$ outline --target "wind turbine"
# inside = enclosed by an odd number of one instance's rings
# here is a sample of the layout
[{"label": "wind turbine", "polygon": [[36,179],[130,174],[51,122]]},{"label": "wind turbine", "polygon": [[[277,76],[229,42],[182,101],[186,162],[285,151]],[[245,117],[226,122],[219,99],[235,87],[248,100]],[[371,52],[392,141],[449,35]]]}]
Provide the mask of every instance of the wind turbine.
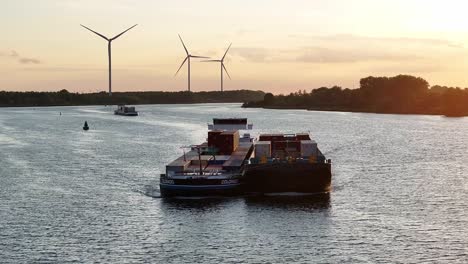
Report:
[{"label": "wind turbine", "polygon": [[220,62],[220,66],[221,80],[221,92],[223,92],[223,70],[225,71],[229,78],[230,80],[231,78],[224,64],[224,60],[228,51],[230,48],[232,44],[232,42],[228,47],[225,53],[221,59],[217,60],[206,60],[203,62]]},{"label": "wind turbine", "polygon": [[188,62],[188,90],[190,93],[190,59],[193,58],[210,58],[208,57],[192,55],[189,53],[180,35],[178,35],[181,42],[185,50],[186,54],[187,55],[177,71],[174,76],[178,75],[177,74],[185,63],[187,60]]},{"label": "wind turbine", "polygon": [[113,95],[112,94],[112,90],[111,70],[111,45],[112,41],[116,39],[128,31],[138,25],[136,24],[124,31],[110,39],[103,35],[81,24],[80,23],[81,26],[94,33],[106,40],[108,41],[108,58],[109,78],[109,96]]}]

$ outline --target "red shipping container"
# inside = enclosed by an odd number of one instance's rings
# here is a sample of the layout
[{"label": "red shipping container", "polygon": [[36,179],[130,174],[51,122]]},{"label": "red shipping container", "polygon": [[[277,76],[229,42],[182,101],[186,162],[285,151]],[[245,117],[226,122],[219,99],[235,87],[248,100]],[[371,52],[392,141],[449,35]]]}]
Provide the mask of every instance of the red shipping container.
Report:
[{"label": "red shipping container", "polygon": [[307,133],[300,133],[296,134],[296,136],[297,140],[310,140],[310,135]]}]

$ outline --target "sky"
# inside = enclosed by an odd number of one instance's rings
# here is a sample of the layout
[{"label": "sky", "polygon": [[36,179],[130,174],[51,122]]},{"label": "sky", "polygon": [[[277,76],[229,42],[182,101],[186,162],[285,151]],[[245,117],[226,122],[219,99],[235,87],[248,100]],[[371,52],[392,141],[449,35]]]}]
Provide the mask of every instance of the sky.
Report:
[{"label": "sky", "polygon": [[[226,57],[225,65],[232,79],[225,77],[224,90],[250,89],[267,91],[279,94],[336,85],[348,88],[359,88],[359,78],[370,76],[392,76],[400,74],[410,74],[424,78],[431,84],[468,87],[468,2],[463,0],[434,1],[430,0],[253,0],[199,0],[195,1],[179,0],[164,1],[154,0],[75,0],[14,0],[0,0],[0,90],[15,91],[57,91],[63,89],[75,92],[107,91],[107,42],[79,25],[85,25],[111,38],[134,24],[139,24],[112,43],[113,91],[179,91],[187,89],[187,67],[183,67],[177,76],[173,77],[186,55],[177,34],[181,35],[191,54],[219,59],[231,42],[232,46]],[[192,91],[218,90],[220,86],[219,64],[192,60]]]}]

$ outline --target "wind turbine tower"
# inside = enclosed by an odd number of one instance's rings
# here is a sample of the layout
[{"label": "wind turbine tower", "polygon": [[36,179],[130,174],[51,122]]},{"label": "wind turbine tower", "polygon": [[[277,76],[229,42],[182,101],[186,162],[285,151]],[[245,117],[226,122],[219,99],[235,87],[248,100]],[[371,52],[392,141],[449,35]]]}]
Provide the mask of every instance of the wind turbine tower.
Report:
[{"label": "wind turbine tower", "polygon": [[193,58],[210,58],[208,57],[192,55],[191,55],[185,45],[180,35],[178,35],[181,42],[183,46],[186,53],[186,56],[182,63],[177,71],[174,76],[178,75],[177,74],[185,63],[187,60],[188,70],[188,89],[189,93],[191,91],[190,82],[191,78],[190,73],[191,68],[190,63],[190,59]]},{"label": "wind turbine tower", "polygon": [[230,80],[231,78],[224,64],[224,60],[226,56],[226,55],[230,48],[232,44],[232,42],[228,47],[225,53],[221,59],[217,60],[206,60],[203,62],[219,62],[220,64],[221,83],[221,92],[223,92],[223,71],[225,71],[229,78]]},{"label": "wind turbine tower", "polygon": [[108,38],[105,36],[83,25],[81,25],[81,26],[94,33],[101,37],[107,41],[108,41],[108,61],[109,79],[109,96],[113,95],[112,94],[112,90],[111,65],[111,45],[112,41],[116,39],[128,31],[138,25],[136,24],[117,35],[112,38]]}]

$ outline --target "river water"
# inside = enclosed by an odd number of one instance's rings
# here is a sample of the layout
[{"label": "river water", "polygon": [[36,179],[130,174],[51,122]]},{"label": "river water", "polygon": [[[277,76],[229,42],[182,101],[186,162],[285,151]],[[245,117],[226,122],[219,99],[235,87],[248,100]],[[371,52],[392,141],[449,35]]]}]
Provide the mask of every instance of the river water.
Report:
[{"label": "river water", "polygon": [[[393,115],[289,110],[241,109],[239,104],[202,104],[198,105],[154,105],[136,106],[141,113],[139,117],[113,116],[111,107],[98,106],[76,107],[0,108],[0,263],[67,263],[71,262],[142,263],[385,263],[415,263],[426,262],[449,263],[468,263],[468,118],[446,118],[438,116]],[[181,146],[200,143],[206,138],[207,124],[214,117],[248,117],[254,124],[254,132],[310,132],[322,151],[333,163],[333,189],[329,195],[183,199],[163,199],[159,197],[158,176],[164,169],[164,165],[182,153]],[[91,129],[86,132],[81,128],[86,119]]]}]

